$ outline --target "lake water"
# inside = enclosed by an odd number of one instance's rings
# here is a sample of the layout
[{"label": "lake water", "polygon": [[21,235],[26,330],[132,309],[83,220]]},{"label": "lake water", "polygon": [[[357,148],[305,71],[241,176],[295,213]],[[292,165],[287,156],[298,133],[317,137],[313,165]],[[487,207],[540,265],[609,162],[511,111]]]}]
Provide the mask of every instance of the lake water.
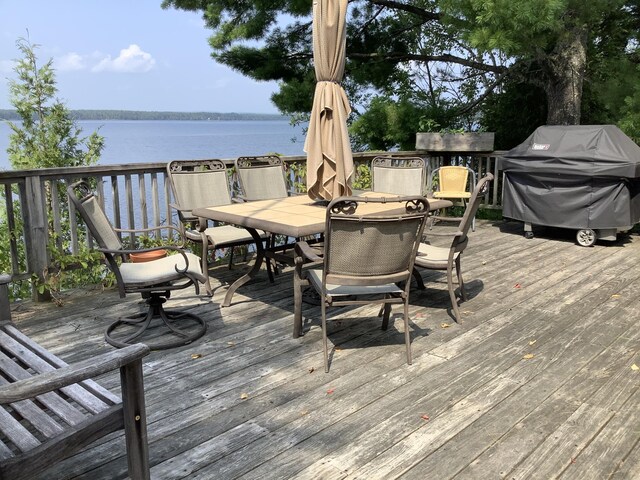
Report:
[{"label": "lake water", "polygon": [[[178,159],[230,158],[246,155],[262,155],[272,153],[278,153],[284,155],[303,155],[304,135],[303,126],[292,126],[287,120],[225,121],[139,121],[101,120],[99,121],[78,121],[77,125],[83,129],[82,135],[87,136],[97,129],[105,139],[105,146],[99,163],[103,165],[156,162],[163,162]],[[0,170],[10,170],[7,152],[11,130],[4,120],[0,125]]]}]

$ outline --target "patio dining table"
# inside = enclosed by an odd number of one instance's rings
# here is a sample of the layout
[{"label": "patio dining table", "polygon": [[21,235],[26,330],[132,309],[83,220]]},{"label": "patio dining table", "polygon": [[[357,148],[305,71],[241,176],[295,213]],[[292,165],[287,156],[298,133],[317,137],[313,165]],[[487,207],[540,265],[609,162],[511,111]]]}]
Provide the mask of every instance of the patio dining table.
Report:
[{"label": "patio dining table", "polygon": [[[324,232],[327,202],[315,202],[305,195],[275,199],[256,201],[221,206],[196,208],[192,211],[194,215],[205,219],[233,224],[245,228],[254,238],[256,246],[256,258],[253,267],[244,275],[230,285],[221,306],[226,307],[230,305],[235,291],[257,275],[265,257],[269,254],[264,247],[258,230],[261,230],[294,238],[316,235]],[[370,215],[388,213],[392,213],[398,209],[397,205],[381,203],[361,203],[358,208],[360,215]],[[453,204],[449,200],[429,199],[430,211],[449,207]],[[397,197],[398,195],[368,191],[362,193],[358,196],[366,198]]]}]

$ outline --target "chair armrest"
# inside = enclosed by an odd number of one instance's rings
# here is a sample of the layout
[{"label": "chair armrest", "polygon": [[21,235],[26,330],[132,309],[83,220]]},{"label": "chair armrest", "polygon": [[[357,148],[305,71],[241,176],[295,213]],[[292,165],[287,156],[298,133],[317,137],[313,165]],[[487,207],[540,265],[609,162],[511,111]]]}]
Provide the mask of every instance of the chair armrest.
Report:
[{"label": "chair armrest", "polygon": [[296,259],[300,258],[304,264],[304,260],[309,260],[315,262],[323,262],[323,256],[319,255],[317,250],[312,247],[305,241],[300,241],[295,244],[296,255]]},{"label": "chair armrest", "polygon": [[147,355],[150,351],[149,347],[140,343],[106,353],[97,357],[89,359],[48,372],[36,375],[30,378],[0,386],[0,404],[7,404],[34,397],[102,374],[122,367],[140,359]]}]

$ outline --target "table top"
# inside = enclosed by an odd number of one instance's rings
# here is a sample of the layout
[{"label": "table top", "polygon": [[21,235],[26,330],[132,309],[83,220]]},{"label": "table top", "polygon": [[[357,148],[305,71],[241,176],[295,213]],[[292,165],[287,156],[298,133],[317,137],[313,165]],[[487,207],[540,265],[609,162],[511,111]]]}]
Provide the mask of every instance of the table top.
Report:
[{"label": "table top", "polygon": [[[300,195],[277,199],[256,201],[213,207],[201,207],[193,210],[194,215],[212,220],[220,221],[245,227],[259,229],[273,233],[286,235],[290,237],[302,237],[323,232],[325,227],[326,209],[326,204],[321,202],[315,202],[305,195]],[[363,203],[358,206],[358,214],[363,215],[381,214],[398,210],[397,204],[373,203]],[[445,200],[429,199],[430,211],[451,206],[452,202]],[[378,198],[382,197],[391,198],[398,196],[375,192],[365,192],[359,197]]]}]

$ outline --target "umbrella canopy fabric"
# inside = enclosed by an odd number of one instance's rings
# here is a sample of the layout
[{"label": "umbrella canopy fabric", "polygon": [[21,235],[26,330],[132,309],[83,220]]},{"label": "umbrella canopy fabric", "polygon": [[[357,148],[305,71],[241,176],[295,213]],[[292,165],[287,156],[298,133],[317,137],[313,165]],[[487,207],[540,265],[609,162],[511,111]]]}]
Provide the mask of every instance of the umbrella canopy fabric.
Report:
[{"label": "umbrella canopy fabric", "polygon": [[353,161],[346,121],[351,109],[344,90],[340,84],[344,74],[346,42],[346,20],[347,0],[314,0],[313,9],[313,47],[314,65],[317,81],[309,126],[304,148],[307,153],[307,189],[309,198],[330,200],[339,196],[351,194],[351,178],[353,174]]}]

